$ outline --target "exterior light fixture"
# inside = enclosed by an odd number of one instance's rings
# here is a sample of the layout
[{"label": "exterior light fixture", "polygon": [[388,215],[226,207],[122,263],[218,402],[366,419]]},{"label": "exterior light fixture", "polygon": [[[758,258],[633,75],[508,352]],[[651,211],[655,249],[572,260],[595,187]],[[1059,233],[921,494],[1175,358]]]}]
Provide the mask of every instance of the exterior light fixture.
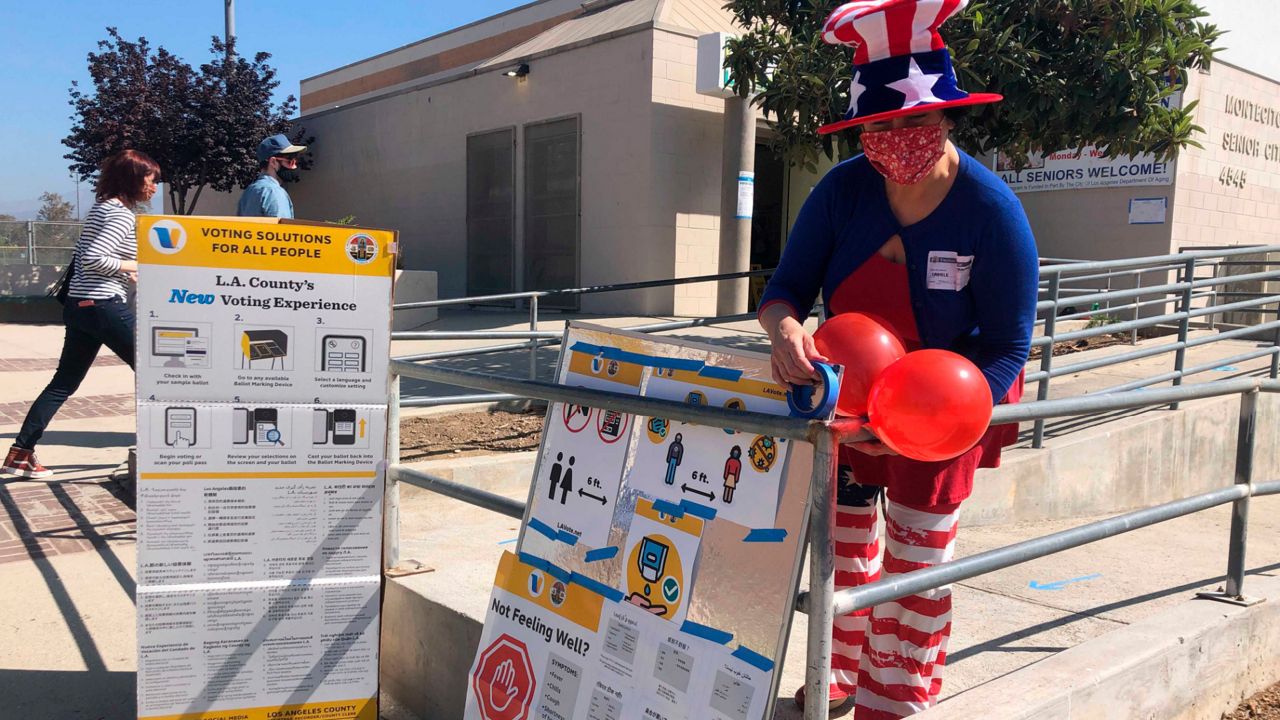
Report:
[{"label": "exterior light fixture", "polygon": [[524,78],[530,73],[530,66],[526,63],[521,63],[514,68],[508,70],[504,73],[507,77]]}]

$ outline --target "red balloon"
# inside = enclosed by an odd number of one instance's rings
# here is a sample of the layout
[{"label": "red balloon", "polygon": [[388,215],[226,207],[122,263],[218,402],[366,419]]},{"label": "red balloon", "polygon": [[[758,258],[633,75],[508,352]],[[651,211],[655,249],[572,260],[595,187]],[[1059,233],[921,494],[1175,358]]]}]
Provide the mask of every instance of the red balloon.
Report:
[{"label": "red balloon", "polygon": [[818,351],[834,362],[843,366],[844,372],[837,402],[837,412],[842,415],[859,417],[866,414],[868,395],[873,384],[882,371],[906,355],[903,344],[897,336],[886,328],[886,324],[870,315],[861,313],[841,313],[825,321],[813,336]]},{"label": "red balloon", "polygon": [[945,350],[927,349],[910,353],[884,371],[872,386],[868,400],[869,426],[881,441],[903,456],[921,461],[937,461],[951,459],[971,449],[986,432],[992,413],[992,397],[988,383],[978,368],[965,357]]}]

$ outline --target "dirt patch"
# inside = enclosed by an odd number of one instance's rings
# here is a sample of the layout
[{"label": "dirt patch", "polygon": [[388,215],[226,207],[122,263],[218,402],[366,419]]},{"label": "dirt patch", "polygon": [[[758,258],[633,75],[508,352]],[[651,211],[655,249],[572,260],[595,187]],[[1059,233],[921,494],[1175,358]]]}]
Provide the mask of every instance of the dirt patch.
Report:
[{"label": "dirt patch", "polygon": [[407,462],[449,457],[462,457],[492,453],[536,450],[539,446],[545,411],[538,410],[525,412],[490,411],[450,413],[404,419],[401,423],[401,460]]},{"label": "dirt patch", "polygon": [[1223,716],[1223,720],[1280,720],[1280,684],[1277,684],[1253,696],[1238,706],[1234,712]]},{"label": "dirt patch", "polygon": [[[1052,355],[1056,357],[1120,344],[1128,344],[1131,340],[1131,335],[1127,333],[1114,333],[1075,340],[1054,343]],[[1044,346],[1039,346],[1031,349],[1029,360],[1037,360],[1043,356]]]}]

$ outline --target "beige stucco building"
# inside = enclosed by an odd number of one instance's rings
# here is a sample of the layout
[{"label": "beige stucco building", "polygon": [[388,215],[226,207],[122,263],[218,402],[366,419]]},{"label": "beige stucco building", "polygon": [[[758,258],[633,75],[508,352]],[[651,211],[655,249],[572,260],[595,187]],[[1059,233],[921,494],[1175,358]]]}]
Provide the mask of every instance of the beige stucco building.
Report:
[{"label": "beige stucco building", "polygon": [[[291,190],[299,218],[326,220],[354,215],[360,223],[400,230],[407,268],[438,271],[441,298],[712,274],[718,271],[723,101],[695,92],[696,38],[705,33],[735,31],[719,0],[541,0],[507,12],[302,81],[300,123],[313,136],[314,167]],[[1219,0],[1205,1],[1228,19],[1230,58],[1254,69],[1217,61],[1208,72],[1194,72],[1180,102],[1196,101],[1201,144],[1135,181],[1129,169],[1151,170],[1151,159],[1094,161],[1078,189],[1028,189],[1035,184],[1013,182],[1031,220],[1043,257],[1101,259],[1165,254],[1189,247],[1280,242],[1280,68],[1260,48],[1257,11]],[[751,263],[767,268],[776,263],[788,226],[818,176],[787,168],[767,151],[768,130],[759,122]],[[714,315],[715,284],[581,296],[580,309],[591,312]],[[234,212],[234,197],[202,201],[201,213]]]},{"label": "beige stucco building", "polygon": [[[544,0],[302,82],[300,123],[316,136],[314,168],[293,193],[299,213],[332,219],[353,213],[361,221],[400,230],[408,268],[438,270],[442,297],[656,279],[717,273],[723,100],[698,95],[694,89],[696,37],[705,32],[733,30],[718,0]],[[581,309],[596,312],[714,314],[713,283],[582,297]],[[775,249],[782,237],[782,208],[773,210]],[[780,204],[782,167],[776,164],[772,202]]]}]

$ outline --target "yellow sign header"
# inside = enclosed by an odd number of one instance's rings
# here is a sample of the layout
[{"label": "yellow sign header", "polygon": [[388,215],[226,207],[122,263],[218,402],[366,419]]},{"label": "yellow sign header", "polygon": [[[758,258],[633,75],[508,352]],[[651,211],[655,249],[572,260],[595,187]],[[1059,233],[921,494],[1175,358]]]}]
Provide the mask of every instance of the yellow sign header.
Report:
[{"label": "yellow sign header", "polygon": [[508,551],[503,554],[495,580],[495,586],[554,613],[592,632],[597,631],[604,600],[602,596],[578,584],[565,582],[520,561],[516,555]]},{"label": "yellow sign header", "polygon": [[395,270],[396,233],[392,231],[286,221],[275,219],[145,215],[138,218],[138,261],[143,264],[295,272],[307,272],[382,277],[390,277]]}]

